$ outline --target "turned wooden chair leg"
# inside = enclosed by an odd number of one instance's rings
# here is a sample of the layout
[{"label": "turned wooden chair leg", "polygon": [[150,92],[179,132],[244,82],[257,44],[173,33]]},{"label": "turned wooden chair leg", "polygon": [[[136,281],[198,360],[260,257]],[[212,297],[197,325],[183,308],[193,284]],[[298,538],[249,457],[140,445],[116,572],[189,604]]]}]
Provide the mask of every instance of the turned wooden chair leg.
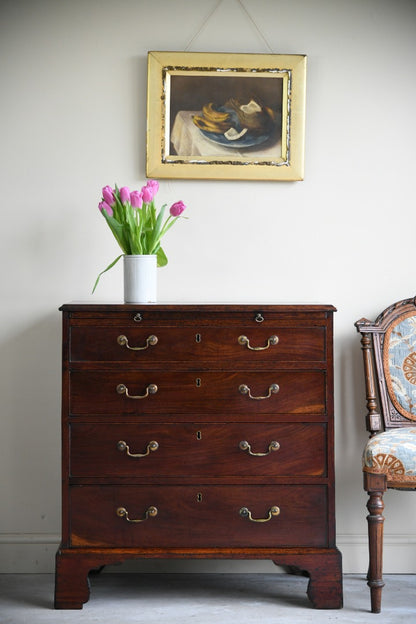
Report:
[{"label": "turned wooden chair leg", "polygon": [[369,551],[368,587],[370,587],[371,601],[371,611],[374,613],[380,613],[381,609],[381,601],[382,589],[384,585],[382,574],[383,542],[383,532],[384,518],[382,514],[384,509],[383,496],[384,490],[377,491],[369,491],[369,499],[367,505],[369,513],[367,517],[368,525]]}]

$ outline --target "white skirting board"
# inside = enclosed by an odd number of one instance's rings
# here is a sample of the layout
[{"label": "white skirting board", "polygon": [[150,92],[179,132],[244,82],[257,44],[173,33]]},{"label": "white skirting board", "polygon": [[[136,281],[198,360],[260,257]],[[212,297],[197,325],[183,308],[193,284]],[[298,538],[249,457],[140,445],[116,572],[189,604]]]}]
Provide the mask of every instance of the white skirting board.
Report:
[{"label": "white skirting board", "polygon": [[[59,543],[59,536],[55,534],[0,534],[0,573],[54,573],[55,556]],[[214,573],[268,573],[280,570],[270,561],[230,560],[154,560],[131,561],[118,566],[109,566],[106,570],[114,572],[183,573],[189,572]],[[385,534],[384,541],[384,574],[416,574],[416,535],[403,535]],[[366,573],[368,564],[368,548],[366,535],[344,535],[340,534],[337,539],[337,545],[343,556],[343,573]]]}]

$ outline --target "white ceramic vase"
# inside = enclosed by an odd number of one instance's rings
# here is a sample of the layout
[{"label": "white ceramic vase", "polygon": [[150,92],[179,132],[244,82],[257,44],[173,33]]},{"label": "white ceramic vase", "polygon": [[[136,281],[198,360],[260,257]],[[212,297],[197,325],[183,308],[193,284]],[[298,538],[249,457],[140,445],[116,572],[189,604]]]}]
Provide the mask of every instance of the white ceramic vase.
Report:
[{"label": "white ceramic vase", "polygon": [[124,255],[123,259],[124,265],[124,303],[149,303],[156,302],[157,298],[157,255]]}]

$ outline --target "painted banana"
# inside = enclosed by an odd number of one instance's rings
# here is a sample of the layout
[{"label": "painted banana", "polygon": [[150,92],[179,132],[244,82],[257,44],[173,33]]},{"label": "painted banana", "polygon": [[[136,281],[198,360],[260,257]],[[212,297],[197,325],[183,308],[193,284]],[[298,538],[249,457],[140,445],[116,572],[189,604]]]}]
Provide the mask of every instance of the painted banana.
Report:
[{"label": "painted banana", "polygon": [[203,131],[220,134],[224,133],[231,127],[230,118],[230,114],[227,112],[222,112],[215,109],[213,103],[208,103],[202,107],[202,115],[194,115],[193,120],[194,124]]},{"label": "painted banana", "polygon": [[195,115],[193,118],[193,123],[199,128],[207,132],[215,133],[219,133],[221,134],[227,131],[230,127],[230,122],[215,122],[207,119],[201,116]]},{"label": "painted banana", "polygon": [[213,103],[210,103],[203,106],[202,109],[203,116],[206,120],[214,122],[219,122],[219,123],[227,121],[231,115],[227,112],[221,112],[214,108]]}]

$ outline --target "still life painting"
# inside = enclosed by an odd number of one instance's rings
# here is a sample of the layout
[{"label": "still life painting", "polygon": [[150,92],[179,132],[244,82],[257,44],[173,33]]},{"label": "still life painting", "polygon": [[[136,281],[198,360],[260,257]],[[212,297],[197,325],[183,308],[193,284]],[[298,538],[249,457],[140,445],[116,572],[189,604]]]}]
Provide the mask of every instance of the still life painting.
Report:
[{"label": "still life painting", "polygon": [[147,176],[182,178],[299,180],[303,178],[304,113],[306,57],[297,55],[265,55],[198,53],[149,52],[148,61],[147,172]]}]

